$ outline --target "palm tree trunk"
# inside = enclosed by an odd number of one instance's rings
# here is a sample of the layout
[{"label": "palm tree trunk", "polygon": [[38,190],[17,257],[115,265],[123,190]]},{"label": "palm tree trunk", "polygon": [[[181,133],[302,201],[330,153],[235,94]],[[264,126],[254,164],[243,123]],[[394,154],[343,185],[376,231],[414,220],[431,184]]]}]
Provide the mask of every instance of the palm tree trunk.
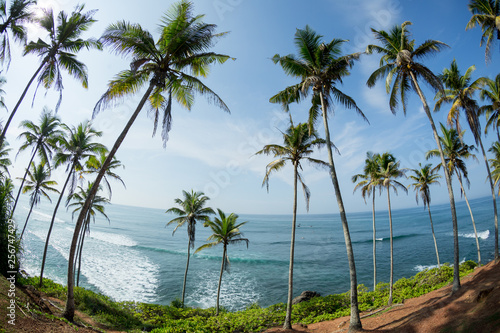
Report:
[{"label": "palm tree trunk", "polygon": [[86,226],[81,234],[81,238],[78,253],[78,268],[76,282],[76,286],[79,286],[79,280],[81,268],[81,264],[83,249],[85,234],[88,229],[88,222],[87,221]]},{"label": "palm tree trunk", "polygon": [[437,243],[434,231],[432,218],[429,203],[428,206],[427,205],[430,221],[431,229],[433,237],[435,248],[437,259],[438,268],[440,268],[440,263],[439,254],[438,250]]},{"label": "palm tree trunk", "polygon": [[374,282],[373,289],[375,292],[377,282],[376,261],[376,233],[375,214],[375,189],[373,189],[373,199],[372,206],[373,226],[373,256]]},{"label": "palm tree trunk", "polygon": [[32,83],[38,75],[45,63],[43,60],[39,67],[31,78],[20,97],[17,103],[11,113],[4,127],[0,136],[0,148],[2,145],[8,128],[15,114],[28,91]]},{"label": "palm tree trunk", "polygon": [[457,169],[457,176],[463,194],[470,214],[473,227],[475,236],[477,250],[478,256],[478,265],[480,268],[481,264],[481,260],[480,247],[477,232],[475,223],[472,211],[467,197],[464,189],[462,180],[461,179],[461,174],[460,174]]},{"label": "palm tree trunk", "polygon": [[296,229],[297,201],[297,197],[298,167],[297,162],[294,162],[294,195],[293,210],[292,229],[290,251],[289,276],[288,285],[288,294],[286,315],[284,324],[283,329],[292,329],[291,320],[292,309],[293,289],[293,278],[294,256],[295,237]]},{"label": "palm tree trunk", "polygon": [[325,139],[326,141],[330,167],[330,174],[336,197],[342,224],[348,260],[350,277],[350,289],[351,313],[350,318],[349,331],[361,330],[362,326],[359,314],[358,302],[357,283],[356,270],[353,250],[349,230],[348,224],[337,176],[334,164],[332,148],[328,124],[327,113],[323,92],[320,90],[320,97],[322,109],[322,113],[325,130]]},{"label": "palm tree trunk", "polygon": [[225,264],[225,260],[227,253],[227,246],[225,243],[223,247],[223,252],[221,268],[218,285],[217,295],[216,304],[216,315],[217,317],[219,313],[219,309],[220,293],[221,285],[223,273],[223,271],[225,267],[224,262]]},{"label": "palm tree trunk", "polygon": [[388,306],[391,306],[393,301],[393,284],[394,280],[393,277],[393,262],[394,264],[393,257],[393,233],[392,220],[392,216],[390,198],[389,185],[386,186],[387,191],[388,205],[389,220],[390,232],[390,288],[389,293]]},{"label": "palm tree trunk", "polygon": [[9,219],[12,219],[15,210],[25,181],[29,170],[29,168],[34,159],[39,146],[37,145],[29,162],[28,166],[25,171],[21,184],[16,197],[13,207],[11,211],[11,214]]},{"label": "palm tree trunk", "polygon": [[492,195],[492,199],[494,212],[495,237],[495,244],[494,257],[495,261],[498,261],[499,257],[498,240],[498,219],[496,199],[495,190],[491,174],[490,166],[489,166],[485,150],[482,141],[482,140],[479,136],[479,142],[485,163],[486,167]]},{"label": "palm tree trunk", "polygon": [[34,205],[35,202],[33,201],[30,208],[26,221],[21,234],[19,238],[19,242],[21,241],[26,228],[29,220],[30,215],[31,215]]},{"label": "palm tree trunk", "polygon": [[146,102],[154,87],[154,83],[150,83],[149,87],[139,103],[139,104],[129,120],[115,143],[97,176],[86,200],[81,210],[76,223],[72,239],[68,261],[67,297],[66,306],[63,315],[66,319],[72,322],[74,317],[75,307],[74,299],[73,282],[74,277],[72,268],[71,268],[74,262],[76,247],[80,230],[86,215],[87,215],[88,211],[98,189],[100,183],[105,173],[117,151]]},{"label": "palm tree trunk", "polygon": [[184,307],[185,293],[187,279],[187,275],[189,266],[190,257],[190,253],[191,243],[189,239],[188,244],[188,249],[187,256],[186,267],[184,277],[182,295],[182,304]]},{"label": "palm tree trunk", "polygon": [[[59,198],[55,207],[54,210],[49,228],[46,239],[42,261],[39,285],[41,288],[43,284],[43,275],[45,264],[48,247],[52,229],[54,224],[55,218],[61,201],[64,195],[65,189],[74,171],[75,165],[75,160],[72,165],[67,178],[61,191]],[[71,263],[70,269],[73,269],[73,264]]]},{"label": "palm tree trunk", "polygon": [[439,151],[447,185],[449,197],[453,229],[454,249],[454,268],[452,292],[453,293],[457,292],[460,288],[459,263],[459,253],[458,230],[458,223],[451,178],[446,166],[444,155],[438,134],[427,102],[414,74],[410,70],[410,74],[416,90],[423,104],[424,110],[429,120],[437,146]]}]

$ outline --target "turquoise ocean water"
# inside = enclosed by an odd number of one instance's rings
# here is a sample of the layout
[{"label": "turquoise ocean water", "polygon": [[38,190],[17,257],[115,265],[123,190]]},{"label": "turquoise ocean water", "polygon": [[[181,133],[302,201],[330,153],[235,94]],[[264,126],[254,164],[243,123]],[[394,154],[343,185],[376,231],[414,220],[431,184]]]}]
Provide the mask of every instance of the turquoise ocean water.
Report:
[{"label": "turquoise ocean water", "polygon": [[[102,293],[120,301],[135,301],[166,304],[181,296],[187,249],[186,227],[180,229],[172,236],[173,225],[165,229],[166,222],[173,218],[161,210],[109,204],[105,209],[112,222],[98,218],[85,242],[80,285]],[[291,215],[240,215],[240,221],[248,221],[242,230],[250,242],[248,250],[244,244],[229,247],[231,271],[224,274],[221,293],[221,305],[235,311],[255,302],[263,306],[286,301],[291,223]],[[338,214],[318,215],[299,215],[296,242],[294,281],[294,295],[306,290],[317,291],[323,295],[344,292],[349,289],[348,265],[342,228]],[[395,278],[408,277],[437,264],[427,211],[420,207],[393,211]],[[222,252],[221,246],[195,254],[190,263],[185,301],[192,306],[209,307],[214,305]],[[353,244],[359,283],[372,288],[373,282],[372,253],[372,212],[347,214]],[[59,211],[51,238],[45,276],[62,284],[66,284],[67,260],[74,224],[70,213],[63,208]],[[29,275],[39,275],[43,247],[53,208],[50,203],[43,203],[33,212],[23,240],[23,268]],[[483,264],[493,259],[494,243],[494,227],[491,197],[471,200],[480,242]],[[453,262],[453,240],[449,204],[431,206],[441,262]],[[376,212],[378,282],[389,282],[389,225],[387,212]],[[472,224],[465,202],[458,202],[460,260],[478,260]],[[22,228],[29,208],[28,199],[24,196],[14,216]],[[196,233],[196,247],[202,245],[210,232],[198,223]]]}]

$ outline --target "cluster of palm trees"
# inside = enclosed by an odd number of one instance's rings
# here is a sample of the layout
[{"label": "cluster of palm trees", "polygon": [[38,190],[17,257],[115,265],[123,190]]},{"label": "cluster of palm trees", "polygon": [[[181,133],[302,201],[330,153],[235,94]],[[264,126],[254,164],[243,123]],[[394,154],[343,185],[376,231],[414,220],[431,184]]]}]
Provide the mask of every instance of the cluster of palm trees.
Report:
[{"label": "cluster of palm trees", "polygon": [[[93,214],[103,211],[102,204],[107,202],[97,195],[104,178],[118,176],[109,171],[120,164],[114,156],[143,107],[149,108],[154,117],[153,134],[157,131],[159,121],[162,140],[166,143],[172,122],[172,107],[174,100],[189,111],[198,93],[225,111],[230,111],[222,99],[201,80],[207,76],[212,65],[225,63],[231,56],[212,52],[212,46],[227,33],[216,32],[216,25],[203,22],[203,15],[195,15],[192,2],[181,0],[162,16],[157,39],[138,24],[122,21],[109,25],[99,39],[80,37],[95,21],[93,17],[95,11],[86,11],[82,4],[69,14],[63,11],[57,14],[47,8],[38,19],[32,14],[36,0],[11,0],[9,7],[6,0],[0,0],[0,34],[2,39],[0,59],[6,61],[3,68],[7,71],[10,58],[10,38],[23,42],[27,41],[25,23],[34,22],[47,32],[47,40],[39,39],[24,46],[23,55],[33,54],[39,57],[39,64],[4,124],[0,138],[0,147],[6,149],[5,134],[33,83],[48,89],[54,87],[60,97],[54,109],[59,108],[63,90],[62,73],[66,72],[80,82],[85,89],[88,85],[87,67],[76,58],[80,49],[107,49],[130,60],[130,67],[117,74],[95,106],[94,115],[145,88],[138,105],[110,150],[93,140],[100,135],[87,122],[74,127],[62,126],[63,135],[57,135],[58,140],[47,140],[45,145],[59,149],[54,156],[54,167],[66,164],[68,175],[54,210],[54,217],[67,187],[72,194],[75,187],[75,177],[92,171],[97,174],[93,182],[80,186],[74,214],[78,214],[69,252],[67,301],[64,316],[73,321],[75,307],[73,290],[77,255],[81,253],[85,231]],[[455,63],[440,75],[435,74],[421,61],[447,47],[443,42],[430,39],[417,46],[409,31],[410,22],[405,22],[388,31],[371,29],[378,44],[367,45],[366,54],[380,53],[380,66],[366,81],[370,88],[383,79],[389,97],[389,107],[394,114],[401,105],[405,113],[408,92],[416,92],[421,100],[436,142],[437,150],[428,156],[439,156],[448,188],[454,238],[454,271],[453,292],[460,288],[458,269],[458,228],[451,177],[454,172],[460,180],[467,175],[456,164],[450,169],[451,156],[446,152],[444,140],[439,136],[427,100],[419,85],[425,81],[436,93],[436,110],[446,103],[452,103],[449,124],[456,132],[449,135],[462,141],[459,119],[460,110],[464,113],[477,145],[481,147],[491,187],[495,219],[495,259],[498,259],[498,223],[494,185],[499,183],[498,161],[490,161],[493,168],[490,176],[489,165],[481,139],[481,128],[478,118],[484,114],[487,118],[486,129],[500,125],[500,75],[493,80],[484,77],[471,83],[472,67],[462,77]],[[341,218],[349,266],[351,312],[350,331],[361,328],[357,299],[357,282],[354,256],[347,218],[337,176],[329,127],[329,114],[337,104],[354,111],[367,121],[354,99],[340,90],[339,86],[363,53],[342,54],[342,46],[348,41],[336,39],[326,42],[311,27],[307,26],[294,34],[297,53],[284,56],[277,54],[271,59],[289,75],[297,79],[297,83],[284,89],[271,97],[270,102],[281,104],[286,111],[291,104],[309,100],[308,124],[291,125],[284,137],[284,146],[267,146],[258,153],[273,155],[279,159],[268,165],[263,184],[267,184],[271,173],[278,170],[289,160],[294,167],[295,191],[300,180],[308,199],[308,190],[298,172],[301,159],[310,159],[311,149],[326,145],[328,162],[314,161],[328,168]],[[486,47],[486,60],[490,57],[491,46],[499,32],[500,5],[498,0],[471,0],[469,6],[472,16],[466,28],[481,26]],[[37,192],[31,200],[32,206],[52,188],[48,175],[38,187],[30,182],[38,174],[50,172],[51,154],[41,146],[34,151],[24,178],[29,178],[27,191]],[[391,154],[384,154],[376,157],[384,161],[378,171],[382,174],[379,185],[387,189],[401,187],[395,179],[399,164]],[[234,215],[226,216],[219,210],[220,217],[207,225],[214,231],[213,242],[226,244],[217,227],[222,220],[235,220]],[[292,292],[294,227],[292,237],[289,283],[289,300]],[[318,139],[314,127],[321,118],[326,139]],[[479,107],[473,95],[478,92],[485,105]],[[284,327],[290,328],[290,305]],[[500,154],[499,145],[494,145],[491,152]],[[40,157],[40,165],[34,164],[35,153]],[[224,254],[221,272],[227,267]],[[194,239],[194,224],[185,220],[192,230]],[[365,194],[375,192],[372,186]],[[25,147],[38,147],[34,142]],[[236,229],[242,225],[232,221]],[[53,218],[47,237],[49,241]],[[190,237],[188,252],[193,245]],[[428,191],[419,186],[420,193]]]},{"label": "cluster of palm trees", "polygon": [[216,315],[219,315],[219,309],[220,291],[222,280],[223,272],[229,270],[229,258],[227,252],[227,245],[242,242],[246,242],[248,248],[249,239],[244,238],[239,228],[248,222],[237,222],[238,216],[233,213],[226,215],[222,210],[218,209],[219,217],[215,217],[212,222],[209,216],[216,213],[213,209],[205,206],[209,198],[202,192],[196,192],[192,190],[189,192],[183,191],[183,199],[177,198],[174,202],[180,207],[172,207],[165,212],[170,213],[178,216],[167,223],[166,227],[171,224],[177,224],[172,233],[172,236],[178,228],[186,224],[187,228],[188,240],[187,259],[182,292],[181,304],[184,305],[186,286],[190,257],[190,250],[194,248],[195,238],[196,222],[204,222],[204,227],[209,227],[212,231],[212,235],[209,236],[206,243],[198,248],[195,253],[207,248],[210,248],[219,244],[223,244],[223,251],[221,268],[218,283],[216,306]]}]

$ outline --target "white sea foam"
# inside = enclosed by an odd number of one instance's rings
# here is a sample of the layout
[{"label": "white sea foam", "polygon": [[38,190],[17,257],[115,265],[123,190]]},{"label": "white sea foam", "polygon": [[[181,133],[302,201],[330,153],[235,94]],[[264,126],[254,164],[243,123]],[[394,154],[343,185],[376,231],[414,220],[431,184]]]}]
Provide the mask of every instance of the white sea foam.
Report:
[{"label": "white sea foam", "polygon": [[[487,231],[478,232],[478,238],[484,240],[489,238],[490,232],[489,230],[485,230]],[[473,232],[471,233],[459,233],[459,236],[465,238],[475,238],[475,234]]]},{"label": "white sea foam", "polygon": [[103,232],[100,232],[91,230],[90,235],[91,238],[102,241],[117,245],[123,246],[132,247],[137,245],[137,242],[134,241],[130,238],[124,235],[115,234]]},{"label": "white sea foam", "polygon": [[[32,212],[32,216],[34,219],[35,220],[43,222],[50,222],[52,219],[52,215],[46,214],[41,212],[34,209]],[[56,217],[54,220],[56,223],[65,223],[65,221],[61,219]]]},{"label": "white sea foam", "polygon": [[435,268],[439,267],[437,266],[439,265],[416,265],[414,268],[415,271],[420,272],[424,271],[425,270],[429,270]]},{"label": "white sea foam", "polygon": [[[258,302],[262,296],[255,290],[258,290],[257,281],[244,272],[236,272],[234,271],[230,273],[224,272],[222,280],[220,295],[220,305],[232,311],[242,309],[250,304]],[[198,273],[197,280],[198,282],[195,288],[186,298],[188,304],[204,308],[214,307],[216,302],[219,275],[221,271],[207,270]]]}]

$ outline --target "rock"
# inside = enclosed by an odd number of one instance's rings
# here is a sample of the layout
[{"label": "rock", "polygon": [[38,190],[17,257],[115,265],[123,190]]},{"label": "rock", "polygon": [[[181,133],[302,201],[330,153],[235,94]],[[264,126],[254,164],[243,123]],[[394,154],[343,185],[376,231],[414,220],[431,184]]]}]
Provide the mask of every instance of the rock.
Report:
[{"label": "rock", "polygon": [[315,297],[322,296],[318,293],[313,291],[303,291],[300,295],[296,297],[292,300],[292,304],[297,304],[302,302],[307,301]]}]

